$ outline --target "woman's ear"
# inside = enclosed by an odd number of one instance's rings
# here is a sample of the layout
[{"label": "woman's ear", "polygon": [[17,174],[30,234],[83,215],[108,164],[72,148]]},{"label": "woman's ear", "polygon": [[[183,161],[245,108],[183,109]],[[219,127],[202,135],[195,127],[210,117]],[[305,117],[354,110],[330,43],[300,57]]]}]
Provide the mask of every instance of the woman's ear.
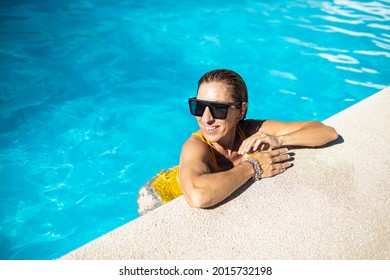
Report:
[{"label": "woman's ear", "polygon": [[243,102],[240,107],[240,113],[238,117],[238,120],[243,120],[245,118],[247,110],[248,107],[247,102]]}]

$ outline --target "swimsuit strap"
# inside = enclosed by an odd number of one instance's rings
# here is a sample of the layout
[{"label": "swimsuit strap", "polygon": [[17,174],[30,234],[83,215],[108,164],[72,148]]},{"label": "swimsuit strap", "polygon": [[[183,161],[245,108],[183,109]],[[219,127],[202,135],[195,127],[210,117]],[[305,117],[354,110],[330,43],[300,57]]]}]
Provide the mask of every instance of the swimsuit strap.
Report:
[{"label": "swimsuit strap", "polygon": [[212,143],[201,134],[199,132],[195,132],[191,135],[197,136],[200,140],[208,145],[211,155],[212,164],[213,166],[213,170],[214,172],[218,172],[218,167],[216,159],[213,148]]},{"label": "swimsuit strap", "polygon": [[237,131],[242,141],[243,141],[247,138],[246,137],[242,129],[238,126],[237,127]]},{"label": "swimsuit strap", "polygon": [[[197,136],[200,140],[208,145],[211,154],[211,158],[213,166],[214,172],[218,172],[218,166],[214,152],[213,144],[200,133],[199,132],[195,132],[191,135]],[[244,141],[246,138],[244,133],[242,129],[238,126],[237,127],[237,131],[242,141]]]}]

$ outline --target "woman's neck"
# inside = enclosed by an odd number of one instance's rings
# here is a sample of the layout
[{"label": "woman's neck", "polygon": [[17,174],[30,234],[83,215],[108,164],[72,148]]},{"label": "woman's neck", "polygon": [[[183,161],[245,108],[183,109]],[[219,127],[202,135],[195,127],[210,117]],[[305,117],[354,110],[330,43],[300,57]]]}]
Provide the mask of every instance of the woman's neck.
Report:
[{"label": "woman's neck", "polygon": [[221,153],[230,157],[233,155],[233,152],[238,150],[238,146],[236,143],[237,135],[237,131],[235,127],[235,133],[226,137],[225,139],[221,139],[221,140],[215,143],[214,142],[214,147]]}]

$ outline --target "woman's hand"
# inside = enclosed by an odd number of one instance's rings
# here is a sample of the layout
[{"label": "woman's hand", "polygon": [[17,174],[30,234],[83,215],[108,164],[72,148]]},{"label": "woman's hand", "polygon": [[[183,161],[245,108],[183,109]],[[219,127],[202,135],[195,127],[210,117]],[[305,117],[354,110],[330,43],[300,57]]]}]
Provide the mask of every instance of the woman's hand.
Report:
[{"label": "woman's hand", "polygon": [[278,138],[261,132],[257,132],[243,141],[237,153],[243,155],[247,153],[251,153],[255,152],[259,150],[266,150],[271,151],[271,149],[280,147],[282,145],[281,144]]},{"label": "woman's hand", "polygon": [[284,171],[291,166],[291,162],[287,160],[291,158],[288,152],[288,148],[278,148],[278,149],[261,152],[256,152],[250,155],[245,155],[244,158],[252,157],[258,161],[263,172],[262,173],[261,178],[271,177],[284,172]]}]

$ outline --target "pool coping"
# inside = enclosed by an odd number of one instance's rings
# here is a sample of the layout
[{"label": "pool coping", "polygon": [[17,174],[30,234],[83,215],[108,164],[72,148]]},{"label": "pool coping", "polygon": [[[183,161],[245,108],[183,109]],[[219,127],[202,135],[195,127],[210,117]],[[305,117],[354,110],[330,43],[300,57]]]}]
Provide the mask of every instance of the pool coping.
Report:
[{"label": "pool coping", "polygon": [[237,191],[223,203],[212,209],[191,209],[181,197],[146,214],[62,256],[60,260],[211,260],[243,259],[296,260],[340,259],[355,260],[360,259],[369,260],[390,259],[390,159],[390,129],[387,123],[390,119],[390,86],[325,120],[324,123],[333,126],[340,135],[338,139],[325,147],[315,148],[291,148],[294,158],[294,167],[281,175],[256,182],[249,182]]}]

